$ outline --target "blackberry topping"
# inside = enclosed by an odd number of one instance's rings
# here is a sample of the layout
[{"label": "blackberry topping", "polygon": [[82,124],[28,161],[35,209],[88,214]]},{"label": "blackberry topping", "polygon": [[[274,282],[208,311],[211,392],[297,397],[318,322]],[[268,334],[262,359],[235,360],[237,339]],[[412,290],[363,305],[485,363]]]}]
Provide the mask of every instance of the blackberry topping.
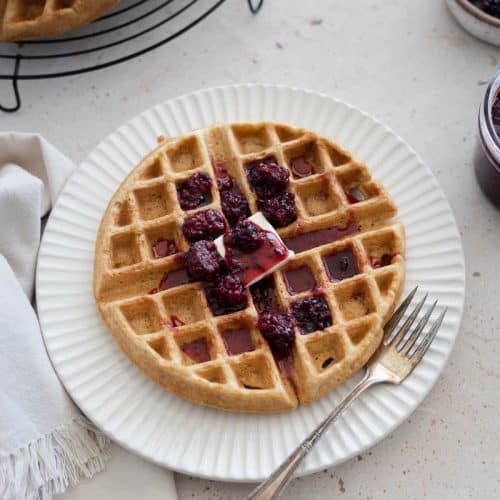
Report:
[{"label": "blackberry topping", "polygon": [[216,315],[226,314],[244,309],[247,303],[244,288],[238,276],[231,274],[226,274],[215,279],[214,283],[206,283],[205,286],[206,297],[213,312]]},{"label": "blackberry topping", "polygon": [[240,220],[242,220],[250,216],[250,211],[248,203],[245,197],[241,193],[234,190],[222,190],[220,193],[222,210],[228,221],[232,225],[236,224]]},{"label": "blackberry topping", "polygon": [[221,267],[222,261],[213,241],[203,240],[194,243],[184,255],[184,262],[188,275],[195,280],[210,280],[216,277]]},{"label": "blackberry topping", "polygon": [[237,224],[233,230],[224,237],[224,242],[226,246],[236,247],[237,248],[244,252],[252,251],[261,246],[266,234],[261,228],[249,220],[242,220]]},{"label": "blackberry topping", "polygon": [[292,306],[292,312],[298,326],[303,334],[305,334],[324,329],[332,325],[332,318],[327,304],[324,298],[320,296],[313,296],[295,302]]},{"label": "blackberry topping", "polygon": [[192,177],[182,184],[177,189],[181,207],[184,210],[188,210],[196,208],[203,204],[210,202],[210,191],[212,184],[212,179],[205,173],[195,173]]},{"label": "blackberry topping", "polygon": [[289,181],[289,171],[274,161],[268,161],[263,161],[249,166],[247,170],[247,176],[252,187],[259,198],[269,198],[282,192],[287,188]]},{"label": "blackberry topping", "polygon": [[193,242],[206,239],[213,240],[225,232],[225,221],[223,216],[219,211],[212,209],[207,209],[194,214],[185,219],[182,228],[183,233],[187,240]]},{"label": "blackberry topping", "polygon": [[284,227],[292,223],[297,218],[294,193],[288,192],[284,192],[272,198],[266,199],[259,199],[258,204],[265,217],[270,221],[273,226],[278,227]]},{"label": "blackberry topping", "polygon": [[291,320],[288,314],[283,314],[271,312],[264,312],[258,317],[257,328],[260,330],[272,349],[280,351],[288,350],[293,346],[295,338],[295,334]]},{"label": "blackberry topping", "polygon": [[227,174],[227,170],[225,168],[223,171],[219,171],[219,175],[217,180],[217,184],[220,194],[222,210],[228,221],[231,226],[235,224],[240,220],[244,219],[250,216],[250,211],[248,203],[231,177]]},{"label": "blackberry topping", "polygon": [[245,299],[244,287],[238,275],[228,274],[227,275],[219,277],[214,281],[213,292],[219,303],[223,304],[233,305],[241,303]]}]

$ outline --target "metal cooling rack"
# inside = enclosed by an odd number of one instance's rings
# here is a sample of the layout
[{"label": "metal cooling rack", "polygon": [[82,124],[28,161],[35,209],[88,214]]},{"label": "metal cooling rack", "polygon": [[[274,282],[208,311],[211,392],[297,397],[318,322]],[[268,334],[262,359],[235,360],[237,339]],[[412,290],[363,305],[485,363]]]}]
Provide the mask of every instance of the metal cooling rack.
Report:
[{"label": "metal cooling rack", "polygon": [[[18,83],[22,80],[33,80],[66,77],[90,72],[110,67],[133,59],[166,44],[191,29],[219,8],[227,0],[123,0],[119,6],[103,17],[84,27],[65,35],[54,38],[18,43],[2,43],[0,47],[0,80],[11,80],[15,102],[10,106],[0,105],[0,110],[6,112],[14,112],[20,109],[22,103]],[[265,0],[246,0],[252,14],[258,13]]]}]

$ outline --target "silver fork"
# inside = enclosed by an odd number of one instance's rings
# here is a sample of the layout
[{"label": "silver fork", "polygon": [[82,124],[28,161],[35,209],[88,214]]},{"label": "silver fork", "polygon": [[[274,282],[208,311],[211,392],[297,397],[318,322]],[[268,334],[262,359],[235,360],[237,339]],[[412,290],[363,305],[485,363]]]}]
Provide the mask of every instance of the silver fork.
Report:
[{"label": "silver fork", "polygon": [[447,309],[445,308],[430,328],[426,334],[422,333],[438,301],[432,304],[413,330],[409,332],[427,298],[427,293],[416,306],[395,334],[395,329],[403,315],[408,308],[417,290],[416,286],[397,309],[384,328],[384,336],[382,344],[369,361],[363,378],[339,404],[272,474],[269,478],[260,484],[246,499],[251,500],[270,500],[278,498],[292,478],[293,473],[308,453],[329,427],[348,406],[367,389],[373,385],[381,383],[400,384],[413,370],[425,354],[436,335],[441,325]]}]

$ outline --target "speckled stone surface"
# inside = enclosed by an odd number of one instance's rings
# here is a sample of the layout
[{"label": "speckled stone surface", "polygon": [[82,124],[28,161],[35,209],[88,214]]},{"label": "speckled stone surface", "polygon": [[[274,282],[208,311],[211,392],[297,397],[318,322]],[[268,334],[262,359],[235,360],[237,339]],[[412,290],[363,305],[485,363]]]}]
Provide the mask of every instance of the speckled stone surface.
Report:
[{"label": "speckled stone surface", "polygon": [[[448,365],[430,395],[406,423],[370,451],[338,467],[295,481],[284,496],[288,499],[349,499],[454,498],[500,499],[500,299],[498,270],[500,266],[500,212],[486,201],[477,187],[471,165],[476,128],[476,113],[484,89],[477,81],[488,79],[500,65],[500,50],[471,38],[452,19],[441,0],[317,0],[309,3],[298,0],[266,0],[262,13],[252,18],[243,0],[228,0],[218,11],[193,30],[168,45],[127,64],[92,74],[60,80],[20,83],[26,105],[15,115],[0,115],[0,130],[38,131],[76,161],[81,161],[97,143],[122,123],[155,103],[203,87],[247,81],[281,83],[318,90],[352,103],[386,123],[411,144],[435,173],[453,208],[464,243],[467,271],[467,294],[463,324]],[[179,498],[226,499],[243,498],[252,486],[219,483],[175,475]],[[114,499],[112,487],[89,493],[84,484],[60,497],[67,499]],[[135,481],[144,481],[144,498],[162,498],[159,482],[148,482],[140,467]],[[7,94],[6,82],[0,82],[2,100]]]}]

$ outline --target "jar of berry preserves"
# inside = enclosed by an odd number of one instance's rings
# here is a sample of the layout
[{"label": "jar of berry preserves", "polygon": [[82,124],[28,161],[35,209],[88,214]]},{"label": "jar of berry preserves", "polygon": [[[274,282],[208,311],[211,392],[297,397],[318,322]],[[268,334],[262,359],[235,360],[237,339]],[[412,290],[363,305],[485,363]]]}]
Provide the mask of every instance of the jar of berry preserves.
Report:
[{"label": "jar of berry preserves", "polygon": [[479,132],[474,157],[474,165],[477,179],[480,186],[484,193],[496,207],[500,209],[500,70],[493,78],[488,87],[480,107],[478,122]]}]

